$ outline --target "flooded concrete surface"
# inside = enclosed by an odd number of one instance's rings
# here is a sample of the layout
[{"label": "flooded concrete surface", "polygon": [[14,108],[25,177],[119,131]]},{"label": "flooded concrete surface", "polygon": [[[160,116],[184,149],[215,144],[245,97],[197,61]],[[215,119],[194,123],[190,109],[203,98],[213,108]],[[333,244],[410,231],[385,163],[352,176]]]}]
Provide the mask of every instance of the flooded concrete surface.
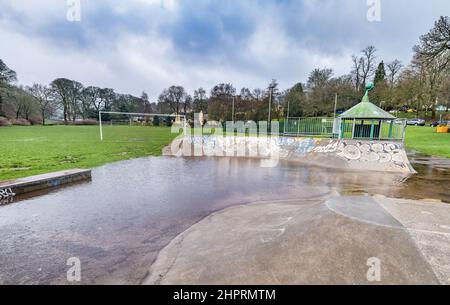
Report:
[{"label": "flooded concrete surface", "polygon": [[[335,196],[324,202],[317,200],[298,200],[263,202],[227,208],[209,216],[178,236],[159,253],[157,261],[150,267],[150,274],[144,284],[226,284],[241,285],[256,284],[260,285],[277,284],[450,284],[450,229],[442,225],[450,223],[450,205],[416,201],[408,201],[377,196]],[[378,266],[377,273],[373,273],[369,266]]]},{"label": "flooded concrete surface", "polygon": [[157,257],[158,253],[177,236],[212,213],[233,206],[260,201],[283,200],[293,199],[302,201],[315,200],[322,202],[337,194],[344,196],[366,194],[379,194],[391,197],[417,199],[432,199],[450,202],[450,163],[448,159],[426,161],[423,157],[412,158],[412,164],[420,174],[408,178],[395,174],[348,172],[281,162],[276,168],[261,168],[259,160],[233,158],[201,159],[162,157],[138,159],[110,164],[93,170],[91,182],[71,186],[39,196],[0,206],[0,284],[66,284],[67,260],[72,257],[77,257],[81,260],[82,278],[81,284],[117,284],[121,283],[138,284],[147,278],[150,267]]}]

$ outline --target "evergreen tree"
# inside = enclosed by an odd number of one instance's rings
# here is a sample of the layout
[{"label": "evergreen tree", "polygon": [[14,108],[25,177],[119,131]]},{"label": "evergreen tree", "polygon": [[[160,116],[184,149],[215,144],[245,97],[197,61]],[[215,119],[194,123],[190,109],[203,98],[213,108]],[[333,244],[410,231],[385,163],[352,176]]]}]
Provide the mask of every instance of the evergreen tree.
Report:
[{"label": "evergreen tree", "polygon": [[172,121],[172,117],[168,116],[166,117],[165,118],[165,122],[166,126],[171,127],[173,125]]},{"label": "evergreen tree", "polygon": [[386,74],[384,62],[382,61],[378,66],[378,67],[375,74],[374,82],[375,86],[380,83],[386,80]]},{"label": "evergreen tree", "polygon": [[371,97],[371,102],[376,104],[380,106],[381,108],[385,108],[389,105],[386,104],[389,99],[389,88],[386,77],[386,72],[384,62],[382,61],[378,66],[377,70],[376,70],[374,82],[375,86],[375,88],[372,92]]},{"label": "evergreen tree", "polygon": [[3,107],[3,100],[2,93],[3,95],[5,90],[6,91],[9,85],[14,82],[17,81],[17,77],[16,72],[12,70],[0,59],[0,116],[4,116]]},{"label": "evergreen tree", "polygon": [[155,116],[153,119],[153,123],[152,121],[153,126],[159,126],[160,124],[160,120],[159,116]]},{"label": "evergreen tree", "polygon": [[292,117],[299,117],[303,116],[304,111],[305,95],[303,87],[304,86],[300,83],[296,84],[292,88],[287,91],[284,101],[285,101],[285,115],[288,115],[288,109],[289,111],[289,116]]}]

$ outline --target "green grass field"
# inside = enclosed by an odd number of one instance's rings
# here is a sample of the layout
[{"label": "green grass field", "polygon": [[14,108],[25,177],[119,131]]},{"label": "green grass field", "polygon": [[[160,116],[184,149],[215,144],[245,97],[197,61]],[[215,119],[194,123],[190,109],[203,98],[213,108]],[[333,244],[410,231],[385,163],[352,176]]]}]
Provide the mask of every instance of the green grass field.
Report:
[{"label": "green grass field", "polygon": [[406,144],[407,148],[423,153],[427,155],[438,156],[450,158],[450,133],[444,134],[440,134],[436,133],[436,128],[428,127],[424,127],[408,126],[406,132]]},{"label": "green grass field", "polygon": [[[171,133],[171,129],[166,127],[134,127],[124,126],[104,127],[104,141],[100,142],[98,126],[43,126],[21,127],[0,127],[0,136],[2,140],[2,145],[0,149],[0,181],[66,169],[79,168],[89,168],[116,161],[146,156],[159,156],[162,152],[162,148],[170,143],[177,135]],[[406,144],[409,149],[413,149],[428,155],[441,156],[450,158],[450,134],[436,134],[435,128],[409,126],[406,132]]]},{"label": "green grass field", "polygon": [[124,126],[104,127],[104,142],[99,141],[99,126],[34,126],[30,127],[6,127],[0,128],[0,137],[2,141],[0,149],[0,181],[66,169],[81,168],[89,168],[116,161],[151,155],[158,156],[162,154],[162,148],[170,143],[177,136],[171,133],[171,129],[166,127],[134,127]]}]

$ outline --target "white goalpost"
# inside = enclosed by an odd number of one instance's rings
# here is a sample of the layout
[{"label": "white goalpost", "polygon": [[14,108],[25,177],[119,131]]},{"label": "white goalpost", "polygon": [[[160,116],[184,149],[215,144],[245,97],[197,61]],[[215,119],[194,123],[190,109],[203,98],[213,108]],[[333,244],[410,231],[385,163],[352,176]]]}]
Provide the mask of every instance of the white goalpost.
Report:
[{"label": "white goalpost", "polygon": [[[166,118],[174,118],[175,120],[174,124],[182,124],[184,136],[187,134],[187,121],[185,115],[164,114],[142,113],[133,113],[121,112],[117,112],[99,111],[99,118],[100,138],[102,142],[104,138],[103,135],[103,125],[102,114],[117,115],[121,115],[128,116],[128,119],[120,121],[121,123],[126,121],[126,125],[132,126],[133,122],[132,117],[142,118],[143,117],[159,117],[163,119]],[[112,120],[111,118],[110,122],[112,126],[114,121],[119,122],[119,120]]]}]

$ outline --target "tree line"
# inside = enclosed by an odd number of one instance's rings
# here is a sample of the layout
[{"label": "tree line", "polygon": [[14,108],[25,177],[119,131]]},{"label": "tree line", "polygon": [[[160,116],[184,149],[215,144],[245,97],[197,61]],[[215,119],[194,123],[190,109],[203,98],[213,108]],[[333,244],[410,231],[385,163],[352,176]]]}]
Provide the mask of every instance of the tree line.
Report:
[{"label": "tree line", "polygon": [[15,86],[14,83],[17,79],[16,73],[5,65],[1,59],[0,64],[1,74],[5,76],[1,78],[0,93],[0,116],[15,119],[21,118],[29,120],[38,118],[42,124],[45,124],[46,119],[52,117],[60,117],[66,124],[74,122],[78,119],[84,120],[93,119],[98,119],[98,111],[136,112],[151,113],[155,107],[155,103],[150,103],[147,95],[145,92],[139,97],[127,94],[120,94],[109,88],[101,88],[93,86],[84,86],[79,82],[63,78],[59,78],[55,80],[48,85],[36,84],[29,87]]},{"label": "tree line", "polygon": [[347,74],[335,77],[333,70],[328,68],[317,68],[310,72],[306,83],[298,83],[286,90],[281,90],[276,80],[272,80],[265,88],[252,89],[248,88],[237,89],[230,83],[223,83],[215,86],[208,92],[202,88],[195,90],[191,95],[181,86],[172,86],[163,90],[156,102],[150,102],[148,95],[144,92],[138,97],[128,94],[115,93],[114,89],[85,86],[79,82],[64,78],[59,78],[47,85],[37,84],[27,87],[16,85],[18,75],[0,59],[0,117],[38,121],[44,125],[47,118],[59,116],[66,124],[78,120],[98,119],[98,111],[105,111],[174,114],[182,114],[193,120],[193,114],[201,111],[208,115],[208,119],[217,121],[248,120],[259,121],[268,119],[270,103],[270,119],[281,120],[286,117],[333,116],[335,101],[337,101],[337,110],[343,111],[358,103],[363,95],[365,84],[370,81],[375,82],[375,89],[371,95],[371,101],[386,110],[400,110],[415,109],[419,115],[423,112],[429,112],[435,118],[437,105],[445,106],[447,113],[450,103],[450,17],[440,17],[433,28],[426,34],[420,37],[420,43],[413,48],[414,56],[410,63],[406,65],[395,59],[386,62],[378,58],[376,46],[369,46],[351,57],[352,66]]}]

